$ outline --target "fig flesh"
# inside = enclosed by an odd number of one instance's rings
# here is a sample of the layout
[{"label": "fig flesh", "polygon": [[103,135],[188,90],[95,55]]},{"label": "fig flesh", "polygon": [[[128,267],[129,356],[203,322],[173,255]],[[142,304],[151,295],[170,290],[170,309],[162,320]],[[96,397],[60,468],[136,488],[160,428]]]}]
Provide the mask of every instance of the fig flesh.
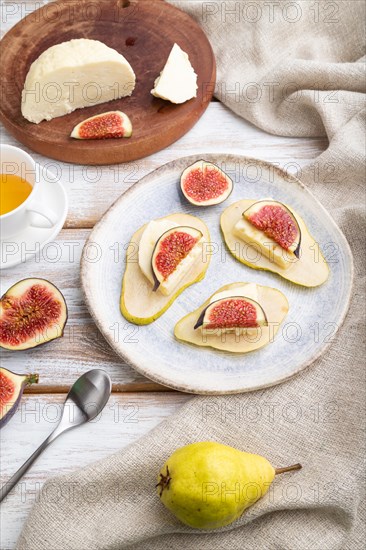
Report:
[{"label": "fig flesh", "polygon": [[[139,325],[146,325],[152,323],[164,313],[181,293],[189,286],[203,279],[208,268],[211,257],[211,253],[204,254],[204,245],[210,243],[210,237],[208,229],[204,222],[198,218],[188,214],[176,213],[153,221],[160,224],[160,222],[171,223],[172,227],[184,226],[196,229],[202,233],[203,237],[199,245],[201,251],[190,269],[179,282],[178,285],[170,295],[166,295],[161,292],[153,292],[154,279],[147,270],[147,260],[145,256],[150,254],[150,267],[152,254],[154,247],[147,246],[150,236],[154,236],[156,227],[154,222],[154,231],[149,232],[149,238],[144,242],[144,262],[137,261],[137,249],[140,256],[140,249],[146,229],[150,226],[151,222],[140,228],[132,237],[126,253],[126,263],[122,286],[120,305],[121,313],[129,322]],[[144,271],[140,266],[144,265]]]},{"label": "fig flesh", "polygon": [[139,266],[142,272],[151,284],[152,289],[155,284],[155,280],[152,265],[152,256],[157,242],[163,234],[169,230],[180,226],[167,218],[162,218],[157,220],[151,220],[144,228],[138,247],[138,260]]},{"label": "fig flesh", "polygon": [[0,301],[0,347],[11,350],[23,350],[32,348],[62,336],[67,319],[67,308],[65,300],[62,294],[52,283],[44,279],[32,278],[22,280],[13,285],[2,297]]},{"label": "fig flesh", "polygon": [[253,226],[242,214],[259,202],[256,200],[244,199],[232,204],[223,211],[220,221],[221,228],[227,248],[234,257],[242,263],[256,269],[271,271],[294,283],[307,287],[314,287],[319,286],[327,280],[329,275],[329,267],[321,252],[319,245],[310,234],[302,217],[288,205],[284,205],[296,220],[301,234],[301,247],[298,259],[293,252],[285,250],[272,239]]},{"label": "fig flesh", "polygon": [[38,383],[38,374],[25,375],[25,374],[20,375],[12,372],[4,368],[0,368],[0,429],[8,422],[15,412],[19,403],[25,387],[34,383]]},{"label": "fig flesh", "polygon": [[152,256],[152,268],[154,280],[154,284],[153,291],[159,290],[167,295],[171,294],[192,264],[200,252],[199,248],[195,248],[197,244],[203,237],[202,232],[196,228],[184,226],[178,226],[167,231],[159,238],[155,246]]},{"label": "fig flesh", "polygon": [[121,138],[129,138],[132,134],[132,125],[128,116],[124,113],[120,111],[111,111],[88,118],[84,120],[74,127],[70,137],[77,139],[98,139]]},{"label": "fig flesh", "polygon": [[268,325],[265,313],[259,303],[249,298],[242,296],[231,296],[233,297],[223,298],[210,303],[203,311],[198,319],[194,329],[201,327],[205,331],[214,330],[222,329],[221,330],[236,332],[241,329],[256,328],[260,326]]},{"label": "fig flesh", "polygon": [[[274,338],[279,329],[282,322],[287,314],[289,307],[287,299],[279,290],[251,283],[240,282],[226,285],[213,294],[205,303],[196,310],[182,318],[175,326],[174,335],[178,340],[202,347],[209,347],[220,350],[236,353],[245,353],[256,350],[268,344],[275,342]],[[222,319],[214,324],[215,328],[206,330],[201,320],[205,320],[206,312],[212,311],[211,307],[226,301],[232,299],[236,301],[242,300],[256,308],[255,327],[252,309],[252,327],[244,327],[245,322],[241,321],[241,326],[224,326]],[[238,325],[236,313],[232,325]]]},{"label": "fig flesh", "polygon": [[263,200],[255,203],[243,213],[243,217],[249,221],[253,226],[262,231],[266,236],[271,238],[285,250],[293,253],[298,259],[300,254],[301,232],[300,228],[295,216],[292,213],[285,205],[277,201],[269,200]]},{"label": "fig flesh", "polygon": [[185,197],[191,204],[199,206],[207,206],[219,204],[226,200],[231,193],[233,188],[233,183],[230,177],[222,171],[219,167],[212,163],[207,162],[203,160],[200,160],[195,163],[184,170],[182,174],[180,184],[182,192]]}]

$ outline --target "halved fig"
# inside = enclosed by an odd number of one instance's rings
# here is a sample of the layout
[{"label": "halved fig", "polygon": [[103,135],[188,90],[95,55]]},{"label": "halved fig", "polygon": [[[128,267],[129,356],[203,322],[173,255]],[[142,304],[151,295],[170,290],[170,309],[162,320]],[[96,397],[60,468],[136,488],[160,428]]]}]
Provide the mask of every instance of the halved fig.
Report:
[{"label": "halved fig", "polygon": [[[292,249],[296,246],[295,250],[299,250],[299,257],[291,250],[286,250],[272,238],[268,236],[246,219],[243,213],[250,213],[253,206],[262,201],[243,199],[227,207],[222,213],[220,221],[221,229],[227,246],[232,255],[242,263],[256,269],[261,269],[271,271],[294,283],[308,287],[315,287],[321,285],[328,279],[329,269],[326,261],[322,255],[318,244],[310,234],[303,219],[289,205],[283,205],[292,216],[288,219],[292,226],[292,220],[296,220],[299,233],[297,238],[292,244]],[[288,233],[294,235],[295,231]]]},{"label": "halved fig", "polygon": [[202,252],[201,248],[196,246],[203,236],[202,232],[196,228],[185,226],[178,226],[167,231],[159,238],[155,246],[152,256],[152,268],[154,279],[154,284],[153,291],[160,290],[163,294],[168,295],[172,293],[196,259],[198,254]]},{"label": "halved fig", "polygon": [[8,289],[0,301],[0,347],[11,350],[23,350],[32,348],[62,336],[67,319],[67,308],[65,300],[60,291],[51,283],[45,279],[32,278],[21,280]]},{"label": "halved fig", "polygon": [[32,384],[37,383],[39,378],[38,374],[16,374],[4,368],[0,368],[0,429],[8,422],[15,412],[19,403],[25,387]]},{"label": "halved fig", "polygon": [[300,254],[301,232],[298,222],[292,212],[282,203],[272,200],[262,200],[255,203],[243,213],[243,217],[248,220],[251,224],[280,245],[282,249],[292,252],[298,259]]},{"label": "halved fig", "polygon": [[191,204],[199,206],[207,206],[219,204],[226,200],[232,191],[233,185],[232,179],[216,165],[203,160],[199,160],[183,171],[181,178],[180,185],[183,194]]},{"label": "halved fig", "polygon": [[[239,282],[227,285],[219,289],[199,308],[181,319],[175,326],[174,335],[178,340],[203,347],[209,347],[220,350],[236,353],[245,353],[253,351],[273,342],[276,334],[289,309],[289,305],[285,296],[277,289],[250,283]],[[243,306],[244,301],[246,304],[242,314],[237,309]],[[257,300],[252,300],[254,295]],[[219,305],[219,309],[215,310]]]},{"label": "halved fig", "polygon": [[227,331],[235,331],[239,329],[257,328],[268,324],[265,312],[259,303],[247,297],[241,296],[233,296],[226,298],[221,298],[211,303],[203,310],[196,323],[194,329],[201,327],[205,330],[215,330],[219,329]]},{"label": "halved fig", "polygon": [[132,134],[132,124],[128,116],[124,113],[120,111],[110,111],[86,119],[75,126],[71,133],[70,137],[77,139],[98,139],[121,138],[129,138]]},{"label": "halved fig", "polygon": [[[151,323],[161,316],[170,306],[182,291],[189,286],[203,279],[210,262],[211,254],[207,246],[210,242],[210,237],[208,229],[204,222],[198,218],[187,214],[179,213],[161,218],[143,226],[133,235],[127,250],[125,271],[123,279],[120,305],[121,313],[129,322],[139,325],[146,325]],[[181,226],[193,228],[203,235],[199,242],[199,252],[195,261],[179,282],[178,285],[170,295],[166,295],[159,291],[153,292],[154,281],[151,260],[158,233],[161,234],[169,229],[169,224],[172,229]],[[163,231],[159,233],[163,226]]]}]

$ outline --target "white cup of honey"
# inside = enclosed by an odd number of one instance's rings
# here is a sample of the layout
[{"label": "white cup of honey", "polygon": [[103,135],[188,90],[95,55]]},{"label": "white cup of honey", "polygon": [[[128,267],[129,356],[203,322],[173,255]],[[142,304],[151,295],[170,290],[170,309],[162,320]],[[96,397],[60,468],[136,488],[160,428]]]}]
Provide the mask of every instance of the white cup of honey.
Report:
[{"label": "white cup of honey", "polygon": [[29,154],[19,148],[9,145],[2,144],[0,151],[0,235],[1,239],[6,239],[23,231],[29,226],[43,228],[52,228],[56,222],[55,215],[52,210],[43,203],[41,190],[42,184],[39,171],[35,162]]}]

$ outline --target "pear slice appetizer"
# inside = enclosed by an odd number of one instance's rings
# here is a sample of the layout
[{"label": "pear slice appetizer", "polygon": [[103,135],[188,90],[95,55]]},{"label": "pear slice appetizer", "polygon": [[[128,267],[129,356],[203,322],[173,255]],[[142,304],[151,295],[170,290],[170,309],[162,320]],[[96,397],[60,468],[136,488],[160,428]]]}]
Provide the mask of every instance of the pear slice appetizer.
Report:
[{"label": "pear slice appetizer", "polygon": [[260,201],[243,199],[231,205],[223,211],[220,221],[222,233],[227,246],[232,255],[242,263],[255,269],[271,271],[294,283],[307,287],[314,287],[322,285],[329,277],[329,267],[321,252],[318,244],[310,234],[303,219],[290,207],[281,203],[277,203],[287,210],[290,216],[296,223],[299,233],[294,245],[287,250],[281,248],[279,244],[250,223],[248,213],[256,212],[256,206],[262,204],[273,204],[277,202],[270,199]]},{"label": "pear slice appetizer", "polygon": [[[209,347],[220,350],[236,353],[246,353],[260,348],[272,342],[281,324],[288,312],[289,306],[287,299],[279,290],[251,283],[238,282],[230,284],[221,288],[196,310],[182,318],[175,326],[174,335],[178,340],[203,347]],[[235,322],[229,324],[229,328],[216,328],[210,329],[208,315],[212,323],[212,309],[221,303],[232,300],[237,301],[241,300],[245,302],[244,307],[252,306],[248,309],[255,314],[253,323],[241,322],[241,327],[232,326]]]},{"label": "pear slice appetizer", "polygon": [[[161,316],[172,304],[179,295],[189,286],[203,279],[208,268],[210,260],[207,245],[210,241],[210,235],[207,227],[203,221],[196,217],[187,214],[177,213],[153,221],[140,228],[132,237],[127,250],[126,267],[123,279],[120,303],[121,314],[130,322],[139,325],[146,325],[151,323]],[[178,276],[175,287],[170,284],[157,281],[157,276],[153,268],[153,259],[156,255],[156,246],[164,234],[168,235],[174,227],[180,227],[185,229],[187,233],[196,236],[199,240],[194,249],[194,256],[182,260],[175,271],[174,277]],[[186,269],[182,271],[183,263]]]}]

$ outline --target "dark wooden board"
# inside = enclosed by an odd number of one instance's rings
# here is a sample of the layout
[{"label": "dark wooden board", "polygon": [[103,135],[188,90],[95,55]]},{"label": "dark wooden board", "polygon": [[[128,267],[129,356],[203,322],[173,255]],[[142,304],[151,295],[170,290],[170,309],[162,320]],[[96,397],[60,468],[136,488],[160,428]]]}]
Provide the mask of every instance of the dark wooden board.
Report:
[{"label": "dark wooden board", "polygon": [[[32,13],[12,28],[2,40],[2,61],[0,71],[2,92],[0,110],[0,116],[4,125],[15,138],[38,153],[59,160],[81,164],[111,164],[130,161],[147,156],[168,146],[186,133],[203,114],[212,96],[215,82],[215,59],[209,42],[202,30],[191,17],[163,0],[104,0],[97,2],[89,0],[59,0]],[[75,38],[88,38],[100,40],[125,56],[132,66],[137,78],[136,87],[131,97],[77,110],[70,114],[37,124],[30,123],[21,115],[21,95],[26,75],[32,62],[48,47]],[[187,52],[198,77],[197,97],[181,105],[174,105],[169,102],[153,97],[150,92],[156,79],[163,67],[175,41]],[[122,110],[130,117],[133,125],[133,137],[126,139],[117,139],[82,141],[73,140],[69,136],[74,126],[83,119],[109,110]]]}]

